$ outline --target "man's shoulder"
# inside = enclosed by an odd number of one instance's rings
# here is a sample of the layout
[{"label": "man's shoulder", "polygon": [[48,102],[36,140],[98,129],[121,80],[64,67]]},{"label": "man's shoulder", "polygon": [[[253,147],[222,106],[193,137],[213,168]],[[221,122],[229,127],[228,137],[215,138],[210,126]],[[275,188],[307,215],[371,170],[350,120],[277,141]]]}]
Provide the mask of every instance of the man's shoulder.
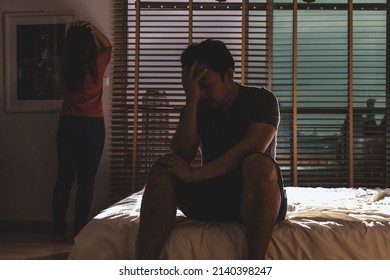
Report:
[{"label": "man's shoulder", "polygon": [[251,86],[243,84],[239,84],[241,92],[247,92],[254,93],[252,92],[263,93],[273,93],[270,90],[265,87]]},{"label": "man's shoulder", "polygon": [[241,97],[245,97],[250,100],[259,99],[263,100],[265,99],[269,100],[270,99],[275,99],[276,101],[276,97],[273,92],[264,87],[259,87],[243,85],[240,85],[240,94],[243,96]]}]

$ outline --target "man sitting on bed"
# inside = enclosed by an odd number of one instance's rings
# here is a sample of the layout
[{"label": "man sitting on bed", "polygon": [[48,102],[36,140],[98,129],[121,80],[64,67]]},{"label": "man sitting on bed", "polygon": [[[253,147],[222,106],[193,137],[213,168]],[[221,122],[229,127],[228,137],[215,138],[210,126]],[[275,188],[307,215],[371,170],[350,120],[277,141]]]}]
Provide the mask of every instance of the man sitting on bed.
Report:
[{"label": "man sitting on bed", "polygon": [[[234,82],[234,59],[223,42],[209,39],[197,44],[190,45],[181,55],[182,73],[182,83],[186,96],[186,103],[182,110],[180,122],[172,141],[170,153],[156,160],[150,172],[143,197],[138,242],[138,258],[143,259],[158,259],[168,236],[174,225],[177,206],[189,218],[193,219],[222,222],[229,221],[243,223],[246,229],[249,259],[263,259],[276,222],[284,219],[286,211],[286,199],[279,167],[275,161],[275,139],[280,117],[277,99],[272,93],[264,88],[247,87]],[[199,146],[201,150],[202,168],[193,168],[190,164],[196,155]]]}]

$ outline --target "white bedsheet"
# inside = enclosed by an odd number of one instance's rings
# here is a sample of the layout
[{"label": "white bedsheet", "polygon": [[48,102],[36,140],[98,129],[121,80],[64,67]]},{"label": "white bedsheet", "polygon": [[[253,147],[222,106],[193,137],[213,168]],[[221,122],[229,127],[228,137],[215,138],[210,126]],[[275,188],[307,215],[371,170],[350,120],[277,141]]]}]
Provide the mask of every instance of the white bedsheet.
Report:
[{"label": "white bedsheet", "polygon": [[[266,255],[267,259],[390,259],[390,189],[313,188],[287,187],[288,205],[287,220],[276,225]],[[75,244],[70,254],[69,259],[135,259],[135,242],[139,224],[139,213],[142,196],[142,190],[128,197],[106,209],[96,216],[79,234],[75,239]],[[246,255],[246,244],[245,231],[242,225],[234,223],[215,223],[191,220],[186,219],[178,210],[176,226],[166,243],[161,256],[162,259],[243,259]]]}]

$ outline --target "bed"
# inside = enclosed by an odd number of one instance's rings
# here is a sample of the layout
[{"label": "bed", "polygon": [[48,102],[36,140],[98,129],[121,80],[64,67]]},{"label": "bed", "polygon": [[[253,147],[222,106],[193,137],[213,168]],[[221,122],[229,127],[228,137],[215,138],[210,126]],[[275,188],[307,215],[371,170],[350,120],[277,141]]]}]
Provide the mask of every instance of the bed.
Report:
[{"label": "bed", "polygon": [[[277,224],[274,230],[266,255],[267,259],[303,260],[312,259],[326,260],[383,259],[390,260],[390,189],[338,188],[322,188],[286,187],[288,198],[288,211],[286,220]],[[74,244],[68,259],[135,259],[135,245],[139,222],[139,214],[143,189],[114,204],[97,215],[87,225],[74,239]],[[166,243],[160,258],[165,259],[184,259],[188,260],[199,259],[207,260],[234,259],[244,259],[246,255],[245,228],[241,225],[236,223],[220,223],[189,220],[178,210],[175,227]]]}]

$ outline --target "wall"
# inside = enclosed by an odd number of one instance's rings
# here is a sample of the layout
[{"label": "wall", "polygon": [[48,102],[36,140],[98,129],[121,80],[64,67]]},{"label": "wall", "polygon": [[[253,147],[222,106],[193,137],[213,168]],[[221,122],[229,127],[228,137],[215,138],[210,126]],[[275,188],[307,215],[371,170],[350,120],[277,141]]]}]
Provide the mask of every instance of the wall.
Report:
[{"label": "wall", "polygon": [[[79,19],[90,21],[112,40],[113,6],[111,0],[1,0],[0,5],[1,20],[0,25],[0,139],[0,222],[8,221],[38,221],[45,222],[51,221],[51,195],[57,172],[57,164],[55,140],[59,116],[59,112],[27,113],[13,113],[5,112],[4,103],[5,94],[4,73],[4,12],[64,11],[75,10]],[[106,119],[106,129],[107,133],[105,148],[96,179],[94,198],[91,214],[93,216],[109,204],[109,186],[110,164],[109,156],[110,138],[110,114],[111,86],[107,84],[104,88],[104,107]],[[68,212],[68,220],[73,221],[74,205],[74,187]],[[111,80],[112,60],[106,72],[107,79]]]}]

